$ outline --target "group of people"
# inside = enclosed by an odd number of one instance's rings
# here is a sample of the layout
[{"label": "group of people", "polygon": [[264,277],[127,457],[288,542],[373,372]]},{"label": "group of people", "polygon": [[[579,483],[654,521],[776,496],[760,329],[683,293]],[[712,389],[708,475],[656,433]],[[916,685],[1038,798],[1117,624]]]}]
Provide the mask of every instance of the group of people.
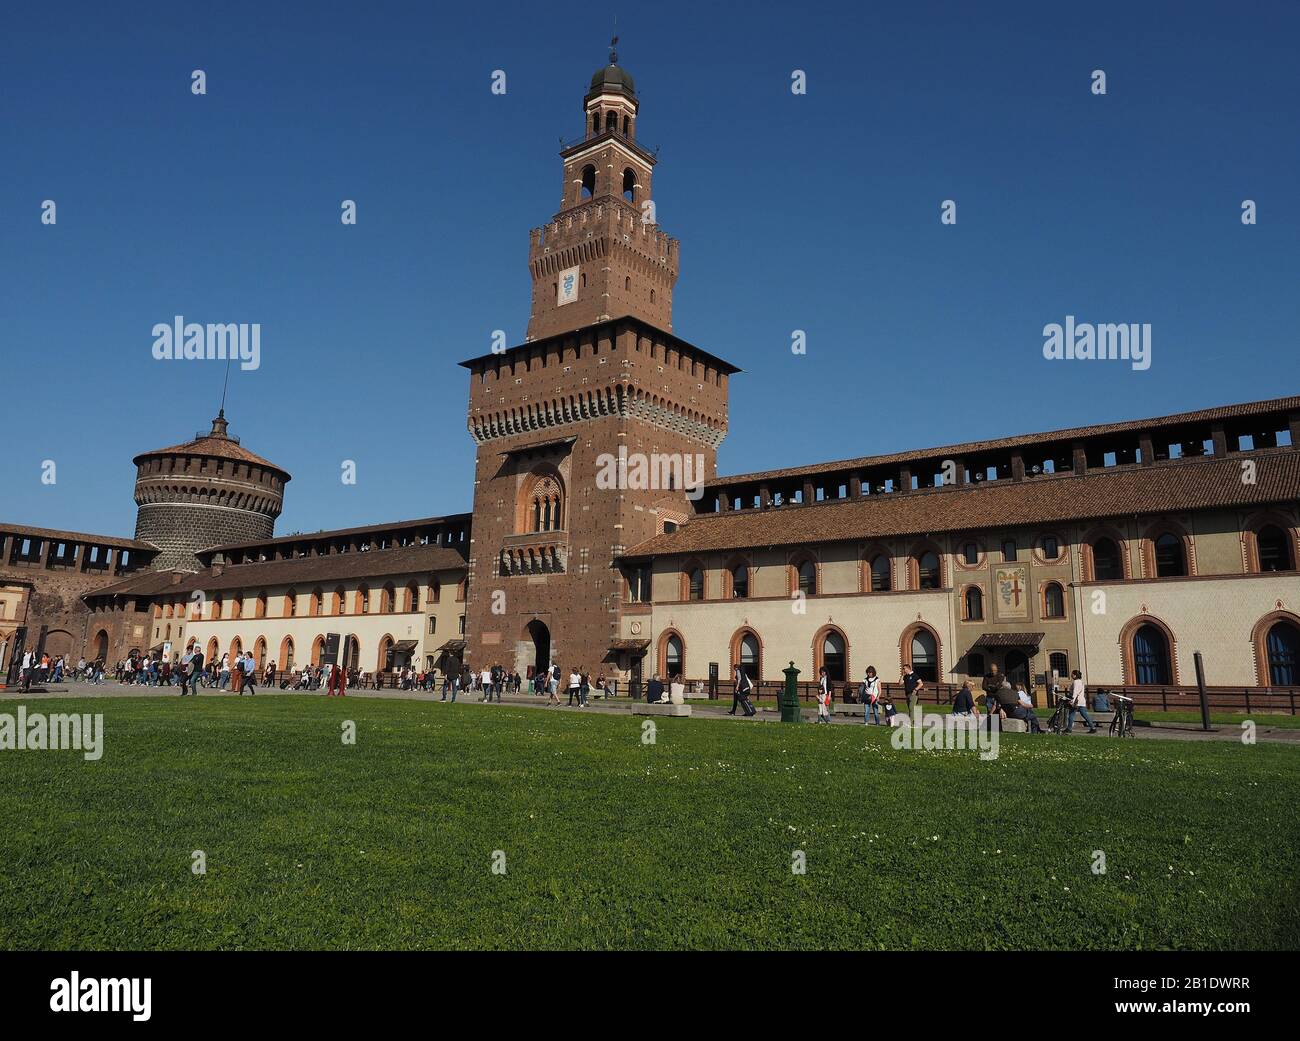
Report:
[{"label": "group of people", "polygon": [[[60,683],[67,677],[73,676],[67,665],[66,655],[60,655],[52,658],[50,654],[26,650],[22,656],[17,677],[20,690],[29,691],[33,683],[39,686],[47,682]],[[79,679],[90,669],[83,657],[75,677]],[[98,662],[98,676],[102,679],[102,662]]]}]

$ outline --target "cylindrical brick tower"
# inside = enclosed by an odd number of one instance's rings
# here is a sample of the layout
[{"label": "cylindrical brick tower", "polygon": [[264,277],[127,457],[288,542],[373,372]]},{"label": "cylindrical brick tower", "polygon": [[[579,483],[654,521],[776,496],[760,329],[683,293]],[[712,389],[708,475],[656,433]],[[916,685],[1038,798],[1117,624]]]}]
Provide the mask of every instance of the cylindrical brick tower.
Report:
[{"label": "cylindrical brick tower", "polygon": [[223,409],[214,420],[211,431],[183,444],[144,453],[133,458],[138,471],[134,495],[138,508],[135,538],[159,547],[162,551],[151,564],[156,569],[201,570],[196,552],[217,545],[272,537],[275,519],[282,510],[284,484],[292,478],[287,472],[241,447],[238,439],[228,433]]}]

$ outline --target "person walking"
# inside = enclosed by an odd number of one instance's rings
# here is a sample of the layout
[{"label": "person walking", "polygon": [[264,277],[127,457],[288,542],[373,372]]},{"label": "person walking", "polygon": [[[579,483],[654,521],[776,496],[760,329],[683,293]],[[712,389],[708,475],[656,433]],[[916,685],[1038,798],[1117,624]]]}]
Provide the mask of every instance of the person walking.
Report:
[{"label": "person walking", "polygon": [[1088,734],[1095,734],[1098,728],[1088,712],[1086,701],[1086,687],[1080,671],[1076,669],[1072,672],[1071,693],[1071,706],[1069,710],[1066,731],[1067,733],[1071,733],[1076,712],[1082,715],[1083,719],[1088,723]]},{"label": "person walking", "polygon": [[204,668],[204,654],[196,643],[193,648],[190,664],[186,673],[190,686],[190,694],[196,696],[199,688],[200,681]]},{"label": "person walking", "polygon": [[864,725],[869,725],[872,721],[876,725],[880,725],[879,711],[878,706],[881,694],[881,683],[874,666],[868,666],[865,673],[862,691],[862,697],[864,705]]},{"label": "person walking", "polygon": [[914,672],[910,663],[904,663],[902,670],[902,680],[907,700],[909,715],[914,716],[921,693],[924,689],[924,683],[919,676]]},{"label": "person walking", "polygon": [[250,696],[255,694],[255,684],[257,676],[257,666],[251,651],[245,653],[243,659],[238,661],[242,674],[242,685],[239,692],[242,696],[245,687]]},{"label": "person walking", "polygon": [[733,706],[728,714],[734,715],[738,706],[746,716],[753,716],[756,712],[750,699],[753,691],[753,684],[744,668],[738,664],[735,670],[735,688],[733,694]]},{"label": "person walking", "polygon": [[572,669],[569,676],[567,689],[568,691],[568,700],[567,707],[573,707],[575,703],[579,698],[581,682],[581,675],[577,669]]}]

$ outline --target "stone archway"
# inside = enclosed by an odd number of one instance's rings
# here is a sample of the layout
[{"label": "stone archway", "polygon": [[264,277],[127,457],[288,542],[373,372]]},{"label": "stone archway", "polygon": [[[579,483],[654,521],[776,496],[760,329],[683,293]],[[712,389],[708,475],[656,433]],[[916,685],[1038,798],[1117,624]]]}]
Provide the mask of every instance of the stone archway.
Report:
[{"label": "stone archway", "polygon": [[527,638],[532,644],[532,662],[534,675],[544,672],[549,668],[551,657],[551,636],[549,628],[545,623],[538,619],[534,619],[527,624],[525,632]]}]

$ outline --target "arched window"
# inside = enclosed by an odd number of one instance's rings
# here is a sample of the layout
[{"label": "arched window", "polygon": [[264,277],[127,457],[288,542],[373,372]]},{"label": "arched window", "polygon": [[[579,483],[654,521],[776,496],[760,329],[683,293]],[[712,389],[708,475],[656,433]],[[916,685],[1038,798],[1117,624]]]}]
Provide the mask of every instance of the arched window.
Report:
[{"label": "arched window", "polygon": [[296,590],[291,589],[285,594],[284,603],[284,617],[296,617],[297,613],[297,595]]},{"label": "arched window", "polygon": [[317,617],[322,613],[323,605],[323,592],[318,588],[312,591],[310,599],[309,613],[311,617]]},{"label": "arched window", "polygon": [[871,591],[875,592],[890,591],[892,587],[892,569],[890,559],[883,554],[878,554],[870,561],[871,583]]},{"label": "arched window", "polygon": [[606,131],[612,132],[617,130],[618,122],[618,118],[616,113],[612,111],[606,112],[605,123],[605,127]]},{"label": "arched window", "polygon": [[1183,543],[1179,537],[1171,533],[1167,532],[1158,536],[1154,542],[1156,577],[1172,577],[1183,576],[1187,574]]},{"label": "arched window", "polygon": [[964,596],[965,616],[966,621],[975,621],[982,620],[984,616],[983,594],[979,587],[972,586],[967,589]]},{"label": "arched window", "polygon": [[796,565],[796,579],[798,591],[808,596],[816,595],[818,591],[817,586],[817,570],[815,562],[810,559],[804,559]]},{"label": "arched window", "polygon": [[1045,618],[1054,619],[1060,619],[1065,617],[1065,607],[1063,590],[1060,584],[1055,582],[1050,582],[1044,587],[1043,598],[1043,613]]},{"label": "arched window", "polygon": [[581,175],[581,194],[584,199],[593,197],[595,192],[596,180],[596,170],[594,166],[589,164],[583,168]]},{"label": "arched window", "polygon": [[420,611],[420,593],[418,583],[412,582],[407,585],[405,593],[404,611],[413,613]]},{"label": "arched window", "polygon": [[331,601],[331,614],[336,615],[342,615],[346,613],[346,591],[340,586],[333,591]]},{"label": "arched window", "polygon": [[1276,686],[1291,686],[1300,685],[1300,628],[1287,621],[1279,621],[1270,628],[1266,640],[1266,650],[1269,684]]},{"label": "arched window", "polygon": [[1133,669],[1135,682],[1139,685],[1165,685],[1171,682],[1172,673],[1168,642],[1160,628],[1153,624],[1147,623],[1137,629],[1132,640]]},{"label": "arched window", "polygon": [[243,596],[242,592],[239,592],[232,598],[231,619],[238,619],[242,617]]},{"label": "arched window", "polygon": [[917,571],[917,589],[941,589],[941,570],[939,556],[931,550],[925,550],[919,556],[915,558]]},{"label": "arched window", "polygon": [[751,681],[757,687],[761,679],[761,646],[757,636],[752,632],[747,631],[742,636],[737,649],[737,663]]},{"label": "arched window", "polygon": [[390,614],[394,612],[395,608],[395,590],[392,584],[387,584],[382,588],[380,607],[381,613]]},{"label": "arched window", "polygon": [[695,565],[687,572],[688,600],[703,600],[705,588],[704,574],[703,569]]},{"label": "arched window", "polygon": [[253,652],[255,662],[258,669],[261,670],[266,665],[266,659],[267,643],[264,637],[258,637],[255,641]]},{"label": "arched window", "polygon": [[291,637],[285,636],[282,641],[280,648],[279,661],[279,668],[282,670],[288,670],[293,668],[294,662],[294,642]]},{"label": "arched window", "polygon": [[369,614],[369,599],[370,599],[368,586],[363,585],[358,588],[355,598],[355,613],[362,614]]},{"label": "arched window", "polygon": [[934,636],[926,629],[917,629],[911,638],[910,660],[913,670],[922,680],[929,682],[938,682],[938,649]]},{"label": "arched window", "polygon": [[1091,546],[1093,581],[1107,581],[1122,580],[1124,576],[1123,565],[1120,548],[1114,539],[1103,537],[1096,540]]},{"label": "arched window", "polygon": [[1256,535],[1256,540],[1259,570],[1263,572],[1285,572],[1295,570],[1290,536],[1280,527],[1270,524],[1260,528]]},{"label": "arched window", "polygon": [[826,633],[822,641],[821,656],[821,667],[826,669],[828,680],[833,683],[842,683],[847,680],[846,669],[846,648],[844,638],[839,632],[832,630]]},{"label": "arched window", "polygon": [[624,199],[629,202],[636,202],[636,174],[630,169],[625,169],[622,180],[622,191]]},{"label": "arched window", "polygon": [[749,597],[749,569],[745,563],[741,562],[730,568],[731,595],[733,599],[743,599]]},{"label": "arched window", "polygon": [[267,617],[268,598],[266,592],[263,591],[258,593],[255,605],[255,617],[260,619]]},{"label": "arched window", "polygon": [[664,658],[665,674],[667,679],[681,678],[684,665],[684,648],[681,638],[675,634],[671,634],[666,641]]},{"label": "arched window", "polygon": [[223,618],[224,614],[224,606],[222,598],[218,593],[211,601],[211,612],[210,617],[214,620],[219,620]]}]

